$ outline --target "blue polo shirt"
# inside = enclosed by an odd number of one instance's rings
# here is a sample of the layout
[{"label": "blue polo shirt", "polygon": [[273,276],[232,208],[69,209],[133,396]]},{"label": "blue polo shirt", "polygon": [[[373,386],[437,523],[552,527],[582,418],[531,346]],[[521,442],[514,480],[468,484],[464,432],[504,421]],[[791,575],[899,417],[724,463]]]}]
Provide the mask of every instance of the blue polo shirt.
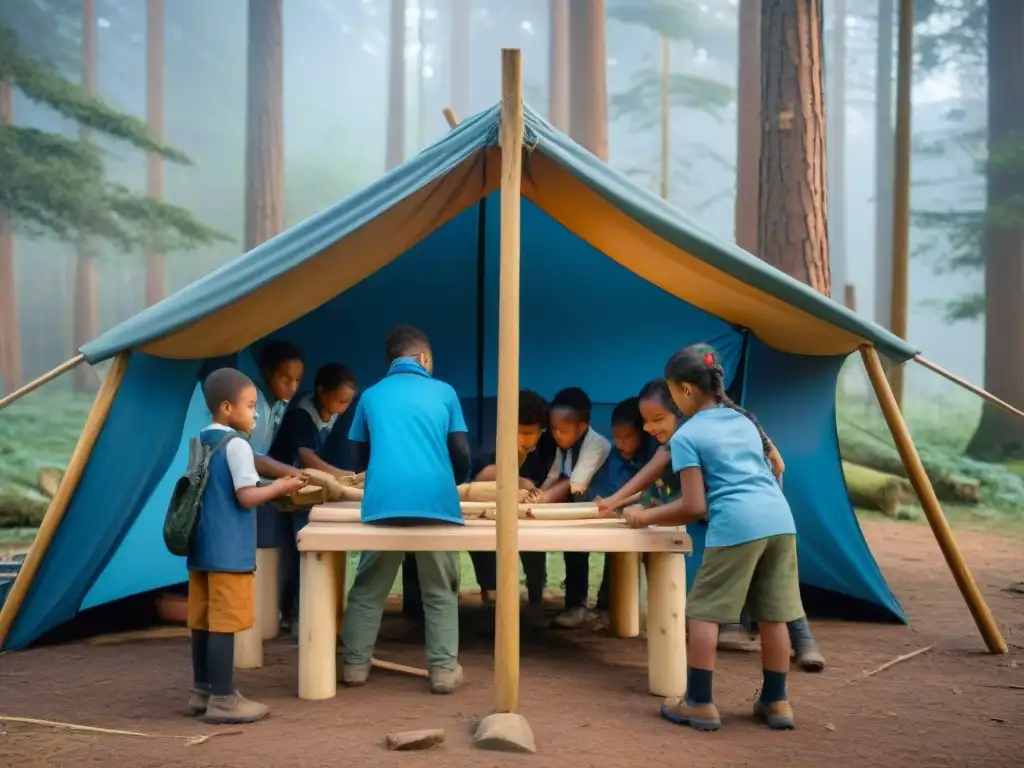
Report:
[{"label": "blue polo shirt", "polygon": [[653,456],[657,445],[651,440],[644,440],[635,455],[629,459],[624,458],[617,448],[613,445],[608,457],[592,481],[585,496],[591,500],[597,497],[607,497],[614,494],[634,477]]},{"label": "blue polo shirt", "polygon": [[708,512],[707,548],[738,545],[770,536],[796,533],[794,520],[789,506],[764,457],[762,439],[756,427],[746,415],[728,407],[719,407],[697,412],[671,438],[670,443],[673,471],[678,472],[691,467],[700,467],[703,472]]},{"label": "blue polo shirt", "polygon": [[277,432],[281,424],[288,406],[288,402],[277,400],[264,391],[264,387],[257,387],[256,422],[249,436],[249,440],[255,453],[263,455],[268,454]]},{"label": "blue polo shirt", "polygon": [[463,523],[460,502],[447,444],[449,434],[468,431],[458,397],[451,386],[433,378],[411,358],[400,358],[393,363],[384,379],[367,389],[359,400],[349,433],[350,440],[369,444],[369,464],[366,474],[360,519],[366,523],[414,519],[459,524]]}]

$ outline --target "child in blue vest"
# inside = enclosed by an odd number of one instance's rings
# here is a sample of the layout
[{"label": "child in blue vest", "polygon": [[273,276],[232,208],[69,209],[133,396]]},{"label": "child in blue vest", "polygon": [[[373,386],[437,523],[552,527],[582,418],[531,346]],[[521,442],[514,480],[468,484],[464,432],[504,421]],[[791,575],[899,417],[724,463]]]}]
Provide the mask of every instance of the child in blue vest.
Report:
[{"label": "child in blue vest", "polygon": [[[270,455],[273,459],[295,467],[316,469],[334,474],[351,474],[347,471],[337,469],[321,458],[324,445],[338,417],[348,409],[355,397],[357,386],[355,378],[346,367],[338,363],[327,363],[317,370],[312,392],[301,397],[285,414],[270,450]],[[286,532],[281,541],[281,583],[280,606],[282,631],[297,633],[299,577],[299,560],[295,542],[298,532],[308,521],[308,510],[283,514]]]},{"label": "child in blue vest", "polygon": [[[349,436],[356,470],[366,468],[361,517],[364,524],[401,525],[464,525],[457,484],[468,479],[470,464],[467,428],[457,394],[451,386],[432,377],[433,356],[428,337],[417,329],[403,324],[389,332],[385,345],[389,368],[386,377],[363,392],[354,414]],[[463,670],[458,661],[458,614],[459,556],[457,552],[415,552],[424,610],[427,666],[431,693],[450,694],[462,684]],[[348,598],[341,639],[342,683],[353,687],[367,683],[384,606],[405,554],[401,552],[363,552]]]},{"label": "child in blue vest", "polygon": [[[254,623],[254,581],[256,542],[256,520],[252,509],[300,489],[306,481],[298,476],[280,478],[261,488],[251,445],[239,434],[213,454],[193,539],[187,559],[189,573],[188,624],[192,639],[193,688],[185,713],[200,717],[211,724],[248,723],[260,720],[269,713],[265,705],[243,698],[233,686],[234,634],[251,628]],[[204,382],[204,396],[213,421],[198,436],[205,447],[213,448],[232,430],[246,435],[255,427],[258,393],[250,379],[236,369],[224,368],[213,371]]]},{"label": "child in blue vest", "polygon": [[[640,394],[640,409],[644,419],[644,429],[663,446],[636,476],[612,495],[598,501],[598,511],[603,516],[612,516],[625,499],[644,490],[643,506],[662,505],[676,499],[679,494],[679,477],[672,469],[668,442],[685,419],[673,401],[664,378],[646,383]],[[806,672],[821,672],[826,662],[812,633],[806,615],[788,623],[790,641],[795,651],[795,660],[798,667]],[[688,555],[687,588],[691,588],[697,571],[702,560],[708,523],[705,518],[685,525],[692,542],[692,553]],[[785,467],[781,455],[765,434],[751,413],[744,412],[764,437],[766,458],[774,475],[780,479]],[[723,627],[723,633],[745,636],[750,636],[740,624]]]},{"label": "child in blue vest", "polygon": [[[644,424],[637,396],[619,402],[614,408],[611,416],[612,448],[606,461],[592,482],[586,496],[590,500],[612,495],[632,479],[648,463],[658,445],[644,430]],[[611,557],[607,553],[604,558],[604,568],[596,605],[597,611],[608,611],[610,597]],[[588,557],[588,553],[580,553]]]},{"label": "child in blue vest", "polygon": [[795,723],[786,688],[791,649],[786,623],[804,617],[798,578],[795,522],[788,504],[765,458],[767,438],[754,422],[724,394],[724,371],[709,345],[692,345],[671,356],[664,373],[673,401],[687,419],[670,440],[672,468],[680,474],[680,498],[668,504],[650,509],[634,508],[626,511],[626,522],[632,527],[687,524],[706,517],[708,521],[704,558],[688,597],[688,668],[686,697],[665,700],[661,712],[666,719],[701,730],[717,730],[722,724],[714,702],[712,681],[720,625],[738,622],[745,608],[759,625],[762,651],[763,685],[753,707],[754,715],[774,729],[792,729]]}]

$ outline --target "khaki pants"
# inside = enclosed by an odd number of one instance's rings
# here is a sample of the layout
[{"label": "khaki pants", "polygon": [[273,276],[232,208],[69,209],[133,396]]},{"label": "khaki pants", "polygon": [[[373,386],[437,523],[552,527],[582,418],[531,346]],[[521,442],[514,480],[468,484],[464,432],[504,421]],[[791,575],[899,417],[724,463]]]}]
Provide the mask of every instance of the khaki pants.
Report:
[{"label": "khaki pants", "polygon": [[[341,639],[343,664],[356,666],[370,664],[379,631],[384,606],[405,556],[405,552],[365,552],[361,556],[354,582],[349,592]],[[458,627],[459,557],[457,552],[417,552],[415,555],[424,611],[426,658],[428,669],[453,669],[458,662]]]},{"label": "khaki pants", "polygon": [[213,572],[191,571],[189,577],[187,625],[188,629],[230,634],[241,632],[253,628],[255,602],[254,573]]}]

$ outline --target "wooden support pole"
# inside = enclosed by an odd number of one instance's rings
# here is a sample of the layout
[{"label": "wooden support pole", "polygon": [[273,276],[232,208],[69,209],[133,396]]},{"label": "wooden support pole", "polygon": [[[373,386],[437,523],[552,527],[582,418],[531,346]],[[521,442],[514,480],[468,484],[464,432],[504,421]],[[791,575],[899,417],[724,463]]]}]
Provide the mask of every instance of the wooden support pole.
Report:
[{"label": "wooden support pole", "polygon": [[980,592],[956,542],[951,529],[941,509],[933,487],[929,480],[881,364],[877,351],[872,347],[861,347],[862,357],[881,409],[907,473],[942,553],[982,635],[990,653],[1006,654],[1008,649],[990,610]]},{"label": "wooden support pole", "polygon": [[610,588],[610,611],[609,622],[611,631],[614,636],[621,638],[637,637],[640,633],[640,618],[639,597],[640,593],[639,572],[639,553],[618,552],[610,553],[611,561]]},{"label": "wooden support pole", "polygon": [[649,693],[663,697],[680,697],[685,695],[687,666],[685,609],[686,597],[686,566],[685,557],[677,553],[665,552],[653,552],[647,554],[648,606],[647,630]]},{"label": "wooden support pole", "polygon": [[1019,418],[1024,419],[1024,412],[1018,409],[984,389],[967,381],[924,357],[917,355],[912,359],[917,363],[977,396],[989,403]]},{"label": "wooden support pole", "polygon": [[86,361],[84,354],[78,354],[57,366],[53,369],[0,399],[0,411],[18,400]]},{"label": "wooden support pole", "polygon": [[499,300],[496,474],[497,492],[496,541],[497,563],[495,651],[495,711],[508,713],[517,710],[519,696],[519,601],[518,512],[518,454],[517,441],[518,421],[521,185],[524,121],[522,86],[521,52],[517,49],[502,49],[502,59],[500,217],[500,267]]},{"label": "wooden support pole", "polygon": [[236,669],[257,669],[263,667],[263,641],[277,636],[279,615],[279,598],[278,577],[280,554],[280,549],[256,549],[256,570],[254,577],[255,622],[253,628],[234,634],[234,665]]},{"label": "wooden support pole", "polygon": [[[913,56],[913,25],[914,15],[913,0],[900,0],[898,26],[896,125],[892,228],[893,226],[890,320],[889,330],[904,340],[908,336],[910,189],[911,149],[911,99]],[[895,402],[902,408],[904,389],[904,365],[892,365],[889,378]]]},{"label": "wooden support pole", "polygon": [[2,649],[25,598],[52,541],[72,500],[100,433],[109,413],[129,363],[130,352],[124,351],[116,357],[98,392],[62,479],[44,517],[39,529],[0,612],[0,649]]},{"label": "wooden support pole", "polygon": [[670,80],[671,76],[670,39],[662,33],[661,40],[661,135],[659,189],[659,193],[662,199],[668,201],[670,197]]},{"label": "wooden support pole", "polygon": [[[147,0],[146,32],[147,48],[146,68],[147,74],[146,97],[147,126],[154,137],[162,141],[164,130],[164,71],[165,67],[164,44],[164,0]],[[145,297],[147,306],[157,303],[166,296],[166,275],[163,252],[153,249],[147,255]],[[147,155],[147,196],[156,201],[163,200],[164,172],[162,154],[151,150]]]},{"label": "wooden support pole", "polygon": [[442,112],[450,128],[453,129],[459,125],[459,121],[455,113],[451,107],[445,107]]}]

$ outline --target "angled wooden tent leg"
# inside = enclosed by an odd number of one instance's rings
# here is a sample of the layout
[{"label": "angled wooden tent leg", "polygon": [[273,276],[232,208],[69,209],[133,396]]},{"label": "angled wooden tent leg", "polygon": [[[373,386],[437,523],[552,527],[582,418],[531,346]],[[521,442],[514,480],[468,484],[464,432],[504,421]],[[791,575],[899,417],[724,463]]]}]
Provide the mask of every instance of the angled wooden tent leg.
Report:
[{"label": "angled wooden tent leg", "polygon": [[130,352],[126,351],[117,355],[97,394],[70,460],[66,471],[49,506],[35,538],[28,552],[0,613],[0,649],[2,649],[36,574],[72,500],[100,433],[109,413],[129,363]]},{"label": "angled wooden tent leg", "polygon": [[459,125],[459,121],[452,108],[448,107],[445,107],[442,112],[448,124],[450,129],[453,129]]},{"label": "angled wooden tent leg", "polygon": [[877,351],[872,347],[861,347],[862,357],[874,391],[901,458],[942,553],[982,635],[990,653],[1006,654],[1008,649],[990,610],[980,592],[956,542],[951,529],[943,513],[884,372]]}]

